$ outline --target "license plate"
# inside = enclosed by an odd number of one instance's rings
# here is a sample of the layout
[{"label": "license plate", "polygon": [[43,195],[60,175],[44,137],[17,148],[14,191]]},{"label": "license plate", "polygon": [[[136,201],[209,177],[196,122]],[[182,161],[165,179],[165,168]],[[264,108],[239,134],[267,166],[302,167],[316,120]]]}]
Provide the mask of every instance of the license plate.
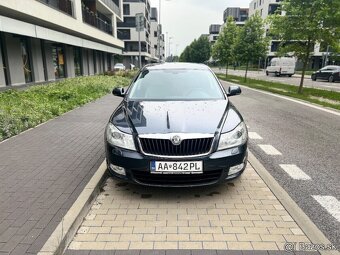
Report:
[{"label": "license plate", "polygon": [[178,162],[171,162],[157,161],[153,161],[152,160],[150,170],[151,168],[151,173],[158,174],[199,174],[203,173],[203,163],[202,161],[198,161]]}]

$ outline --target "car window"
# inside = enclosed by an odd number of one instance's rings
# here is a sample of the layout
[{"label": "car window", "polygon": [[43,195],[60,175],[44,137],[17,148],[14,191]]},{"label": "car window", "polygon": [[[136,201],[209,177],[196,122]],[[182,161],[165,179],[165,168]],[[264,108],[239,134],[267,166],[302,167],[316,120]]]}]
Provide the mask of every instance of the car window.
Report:
[{"label": "car window", "polygon": [[128,97],[129,99],[138,100],[209,100],[224,99],[224,95],[214,75],[208,70],[173,70],[146,70],[140,73],[132,87]]}]

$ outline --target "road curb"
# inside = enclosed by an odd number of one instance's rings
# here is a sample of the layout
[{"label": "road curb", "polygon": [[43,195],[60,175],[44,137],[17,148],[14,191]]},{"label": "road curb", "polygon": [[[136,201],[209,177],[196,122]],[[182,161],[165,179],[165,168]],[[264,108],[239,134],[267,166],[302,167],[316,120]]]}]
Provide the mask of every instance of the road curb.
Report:
[{"label": "road curb", "polygon": [[[331,243],[326,237],[301,209],[283,188],[279,184],[252,153],[249,151],[248,157],[248,161],[270,189],[280,202],[287,211],[296,222],[301,229],[310,240],[314,244],[324,244],[326,245]],[[318,251],[322,254],[333,255],[340,255],[340,252],[334,250],[332,251]]]},{"label": "road curb", "polygon": [[62,254],[72,240],[74,236],[82,222],[84,218],[87,214],[89,210],[91,205],[96,197],[100,193],[100,188],[106,178],[106,161],[104,160],[93,176],[72,206],[68,211],[52,234],[38,253],[38,255],[57,255]]}]

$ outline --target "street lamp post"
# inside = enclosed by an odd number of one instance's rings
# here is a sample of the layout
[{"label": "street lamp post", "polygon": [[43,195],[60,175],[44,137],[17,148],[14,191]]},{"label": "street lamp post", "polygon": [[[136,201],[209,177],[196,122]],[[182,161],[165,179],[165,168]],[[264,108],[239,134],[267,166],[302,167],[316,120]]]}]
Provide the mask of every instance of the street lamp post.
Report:
[{"label": "street lamp post", "polygon": [[[158,38],[157,39],[157,44],[158,56],[160,62],[161,59],[161,51],[160,47],[161,48],[160,44],[161,36],[161,2],[163,1],[159,0],[159,11],[158,15],[159,15],[158,19],[157,34]],[[172,1],[170,0],[165,0],[168,1]]]}]

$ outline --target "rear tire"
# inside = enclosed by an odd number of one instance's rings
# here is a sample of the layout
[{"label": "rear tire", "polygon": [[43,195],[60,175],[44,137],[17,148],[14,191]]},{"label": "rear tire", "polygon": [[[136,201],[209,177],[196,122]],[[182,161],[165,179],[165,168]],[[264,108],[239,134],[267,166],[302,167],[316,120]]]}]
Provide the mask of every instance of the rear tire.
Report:
[{"label": "rear tire", "polygon": [[287,76],[291,77],[294,75],[291,74]]},{"label": "rear tire", "polygon": [[329,82],[334,82],[334,76],[332,74],[328,79]]},{"label": "rear tire", "polygon": [[269,72],[267,70],[266,72],[266,76],[269,76]]}]

